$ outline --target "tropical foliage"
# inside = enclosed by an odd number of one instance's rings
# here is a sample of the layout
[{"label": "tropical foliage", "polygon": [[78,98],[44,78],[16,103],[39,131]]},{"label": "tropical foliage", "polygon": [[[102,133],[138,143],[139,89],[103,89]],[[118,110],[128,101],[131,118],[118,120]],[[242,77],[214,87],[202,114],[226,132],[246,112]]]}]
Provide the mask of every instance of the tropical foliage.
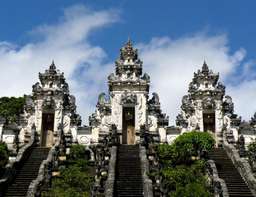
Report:
[{"label": "tropical foliage", "polygon": [[65,164],[65,165],[60,171],[60,177],[52,179],[52,187],[49,191],[42,194],[43,197],[88,197],[90,193],[90,191],[93,181],[93,176],[90,172],[90,166],[88,165],[88,161],[86,158],[86,151],[84,146],[80,145],[73,145],[71,148],[70,153]]},{"label": "tropical foliage", "polygon": [[204,154],[212,149],[214,145],[214,140],[210,134],[205,132],[200,132],[192,131],[179,136],[171,145],[166,144],[162,144],[157,147],[157,151],[161,168],[160,175],[163,179],[162,183],[167,190],[169,191],[169,195],[172,196],[195,197],[193,196],[204,197],[211,196],[207,182],[206,173],[206,167],[204,158]]},{"label": "tropical foliage", "polygon": [[15,122],[18,118],[18,117],[22,112],[23,114],[23,110],[25,102],[25,98],[23,97],[1,97],[0,100],[0,116],[1,116],[6,119],[7,122]]},{"label": "tropical foliage", "polygon": [[8,162],[9,158],[9,154],[7,146],[5,143],[0,143],[0,174],[4,173],[3,172],[3,170],[5,166]]},{"label": "tropical foliage", "polygon": [[256,140],[252,142],[248,145],[248,151],[254,153],[256,153]]}]

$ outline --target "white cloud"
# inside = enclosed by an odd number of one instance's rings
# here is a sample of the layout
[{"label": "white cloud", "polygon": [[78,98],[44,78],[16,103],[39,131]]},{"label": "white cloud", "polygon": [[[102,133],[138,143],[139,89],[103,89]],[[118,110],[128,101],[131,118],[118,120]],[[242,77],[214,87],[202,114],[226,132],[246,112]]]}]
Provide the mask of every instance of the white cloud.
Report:
[{"label": "white cloud", "polygon": [[[107,81],[107,75],[114,71],[114,63],[105,63],[107,55],[101,47],[92,45],[89,41],[89,36],[93,31],[103,27],[119,20],[118,15],[115,11],[92,11],[81,5],[76,5],[65,10],[64,15],[57,23],[49,25],[41,25],[30,32],[36,39],[24,45],[20,46],[10,43],[4,41],[0,42],[0,96],[18,96],[31,93],[31,87],[38,79],[37,72],[43,72],[48,66],[53,58],[59,70],[64,72],[71,89],[71,93],[75,95],[77,99],[78,111],[87,122],[89,114],[94,110],[98,95],[101,91],[106,89]],[[220,73],[220,80],[226,82],[227,89],[227,93],[231,95],[235,103],[236,112],[247,119],[256,111],[256,100],[251,98],[256,98],[256,84],[254,68],[255,62],[251,60],[244,64],[243,63],[246,53],[245,49],[239,49],[233,53],[230,52],[227,37],[223,35],[210,36],[202,33],[184,37],[174,40],[168,37],[154,38],[148,43],[137,44],[140,49],[141,58],[144,62],[144,69],[151,77],[151,92],[155,91],[159,93],[163,111],[167,113],[170,117],[171,123],[174,123],[175,118],[179,111],[182,96],[187,93],[188,85],[197,69],[201,68],[204,59],[206,60],[211,69]]]},{"label": "white cloud", "polygon": [[[226,86],[226,92],[232,96],[235,103],[235,111],[240,115],[247,119],[249,119],[256,110],[256,101],[251,101],[256,95],[256,82],[251,80],[248,76],[255,76],[252,71],[251,67],[252,63],[246,63],[244,67],[241,62],[245,59],[246,52],[243,48],[239,49],[232,54],[231,53],[228,45],[228,41],[226,35],[209,36],[203,33],[199,33],[188,37],[183,37],[174,41],[168,37],[154,38],[148,43],[139,44],[142,59],[144,63],[144,70],[151,75],[151,79],[152,87],[151,91],[159,93],[163,111],[169,115],[171,124],[174,124],[176,117],[180,110],[181,100],[183,95],[187,94],[188,86],[192,79],[193,73],[200,69],[205,59],[211,70],[220,73],[220,81],[224,82]],[[235,83],[233,82],[239,78],[240,83]],[[238,71],[242,69],[243,75]]]},{"label": "white cloud", "polygon": [[4,41],[0,43],[0,66],[1,70],[0,77],[0,96],[19,96],[31,93],[31,87],[38,79],[38,71],[43,72],[54,59],[58,69],[64,72],[70,86],[71,92],[77,97],[78,110],[86,121],[88,116],[96,102],[95,97],[102,87],[103,82],[101,79],[105,78],[106,73],[108,73],[109,65],[104,65],[103,62],[106,55],[103,49],[98,46],[94,46],[89,43],[88,37],[92,31],[114,22],[118,21],[118,14],[114,11],[93,11],[88,9],[82,5],[76,5],[65,10],[64,15],[57,23],[50,25],[41,25],[30,32],[38,41],[30,42],[22,46],[18,46]]}]

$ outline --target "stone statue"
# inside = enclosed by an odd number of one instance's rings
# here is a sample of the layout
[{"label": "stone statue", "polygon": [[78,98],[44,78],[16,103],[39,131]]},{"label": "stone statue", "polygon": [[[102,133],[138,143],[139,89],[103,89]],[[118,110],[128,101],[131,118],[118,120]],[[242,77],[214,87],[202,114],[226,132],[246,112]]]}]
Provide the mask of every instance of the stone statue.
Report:
[{"label": "stone statue", "polygon": [[159,105],[160,105],[159,97],[157,93],[153,92],[155,93],[152,93],[153,96],[151,100],[152,100],[152,103]]},{"label": "stone statue", "polygon": [[104,105],[106,102],[106,97],[105,99],[106,95],[105,93],[101,93],[98,97],[98,104],[100,105]]},{"label": "stone statue", "polygon": [[240,157],[244,157],[246,155],[245,146],[245,139],[243,135],[240,135],[239,140],[238,138],[238,143],[239,153]]},{"label": "stone statue", "polygon": [[111,73],[108,77],[109,82],[110,81],[114,81],[115,80],[115,76],[114,73]]},{"label": "stone statue", "polygon": [[146,73],[144,73],[144,75],[142,77],[143,80],[148,81],[150,80],[150,76]]}]

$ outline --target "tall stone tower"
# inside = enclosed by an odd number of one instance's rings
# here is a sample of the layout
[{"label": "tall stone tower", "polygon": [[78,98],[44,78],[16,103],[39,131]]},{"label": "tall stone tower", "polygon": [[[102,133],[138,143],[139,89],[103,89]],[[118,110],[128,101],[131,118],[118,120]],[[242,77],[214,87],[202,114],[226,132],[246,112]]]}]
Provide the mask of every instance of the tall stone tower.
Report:
[{"label": "tall stone tower", "polygon": [[81,124],[81,118],[76,112],[75,97],[69,94],[69,87],[66,81],[63,73],[56,69],[54,62],[48,68],[44,73],[39,73],[40,84],[38,81],[33,87],[33,92],[31,96],[26,96],[26,101],[24,117],[24,124],[19,135],[19,141],[25,143],[28,141],[31,134],[31,129],[33,124],[40,140],[40,145],[49,147],[53,145],[56,139],[59,135],[59,127],[63,127],[64,135],[71,137],[72,133],[76,133],[77,126]]},{"label": "tall stone tower", "polygon": [[111,125],[115,125],[120,136],[120,140],[122,144],[134,144],[139,143],[140,130],[141,126],[145,126],[151,133],[161,133],[161,129],[168,125],[168,117],[161,112],[159,98],[155,92],[150,100],[149,95],[150,79],[149,75],[145,73],[143,75],[142,66],[142,62],[139,58],[137,49],[134,48],[130,39],[120,50],[120,55],[114,64],[116,65],[115,72],[110,74],[108,78],[109,92],[109,96],[102,92],[99,96],[95,112],[89,118],[92,129],[92,140],[97,141],[99,135],[110,132]]},{"label": "tall stone tower", "polygon": [[191,83],[190,82],[189,87],[188,94],[182,97],[181,113],[177,117],[176,122],[178,126],[182,129],[182,132],[194,130],[198,130],[212,133],[216,140],[217,144],[221,144],[222,142],[223,131],[226,130],[233,133],[233,134],[237,141],[238,133],[238,127],[240,123],[241,119],[234,113],[234,105],[231,97],[225,94],[225,87],[219,80],[219,74],[214,72],[208,68],[208,65],[204,62],[201,70],[199,70],[195,73]]}]

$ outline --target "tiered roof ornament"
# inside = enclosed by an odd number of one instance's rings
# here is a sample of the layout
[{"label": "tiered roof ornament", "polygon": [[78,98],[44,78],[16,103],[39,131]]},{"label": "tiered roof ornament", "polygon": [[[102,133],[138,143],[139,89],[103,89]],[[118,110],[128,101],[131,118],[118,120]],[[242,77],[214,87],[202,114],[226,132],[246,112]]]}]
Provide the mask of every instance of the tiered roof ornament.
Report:
[{"label": "tiered roof ornament", "polygon": [[225,86],[220,82],[218,82],[219,78],[219,73],[215,73],[211,70],[209,68],[206,62],[204,61],[202,68],[202,69],[197,71],[197,73],[194,73],[194,77],[192,81],[189,85],[189,91],[188,91],[191,95],[192,97],[205,96],[216,97],[220,98],[224,96],[225,92]]},{"label": "tiered roof ornament", "polygon": [[135,73],[135,74],[137,77],[141,75],[142,73],[142,62],[138,57],[138,50],[133,48],[133,45],[130,39],[129,39],[127,43],[120,49],[120,56],[118,60],[116,62],[116,75],[120,75],[126,73],[129,75],[130,74]]},{"label": "tiered roof ornament", "polygon": [[[219,73],[215,73],[210,69],[205,61],[203,62],[202,68],[195,73],[191,83],[189,85],[188,95],[185,95],[182,100],[182,106],[181,104],[182,113],[177,116],[176,122],[178,126],[186,127],[188,124],[188,118],[192,116],[197,108],[204,110],[213,110],[220,107],[218,103],[221,102],[221,108],[224,114],[228,116],[232,119],[231,123],[238,124],[240,120],[234,112],[234,107],[231,96],[225,95],[225,87],[219,80]],[[199,100],[201,104],[198,103]]]},{"label": "tiered roof ornament", "polygon": [[129,39],[127,43],[120,49],[120,53],[119,58],[115,61],[116,69],[115,68],[115,73],[111,73],[108,78],[109,85],[110,91],[118,87],[137,86],[142,86],[146,87],[147,90],[149,87],[150,78],[148,74],[146,72],[142,77],[142,68],[143,62],[139,59],[138,54],[138,50],[134,48],[132,43],[130,39]]},{"label": "tiered roof ornament", "polygon": [[33,97],[36,101],[37,100],[43,99],[43,107],[46,108],[51,108],[51,109],[56,107],[56,100],[61,99],[62,103],[64,109],[71,112],[73,118],[74,117],[75,118],[77,122],[81,122],[80,117],[77,113],[76,115],[76,109],[75,98],[74,96],[69,94],[69,87],[64,76],[64,73],[59,71],[56,67],[56,66],[53,60],[48,69],[46,69],[44,73],[39,73],[40,84],[38,81],[36,84],[32,86],[33,90]]}]

